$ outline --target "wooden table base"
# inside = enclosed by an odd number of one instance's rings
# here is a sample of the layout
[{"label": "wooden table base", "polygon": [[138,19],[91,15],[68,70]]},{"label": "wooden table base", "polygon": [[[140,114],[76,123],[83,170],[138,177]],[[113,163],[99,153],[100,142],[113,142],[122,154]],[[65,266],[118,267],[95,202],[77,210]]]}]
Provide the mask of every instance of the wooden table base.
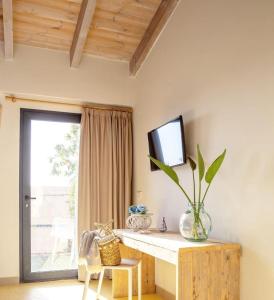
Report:
[{"label": "wooden table base", "polygon": [[[119,232],[123,242],[120,247],[122,258],[133,258],[142,260],[142,294],[154,294],[156,289],[155,284],[155,258],[167,261],[176,266],[176,276],[174,279],[176,283],[176,289],[174,293],[176,300],[240,300],[240,264],[241,248],[239,244],[208,241],[203,243],[194,243],[186,241],[179,235],[170,233],[164,234],[152,234],[148,236],[130,232],[124,230]],[[114,271],[112,284],[113,298],[118,298],[127,297],[127,275],[121,271]],[[133,288],[135,296],[137,293],[137,274],[134,272]]]},{"label": "wooden table base", "polygon": [[[120,243],[121,258],[142,259],[142,294],[154,294],[156,289],[155,284],[155,259],[154,257],[131,248],[127,247]],[[113,298],[126,297],[128,290],[128,277],[126,272],[119,270],[113,270],[112,277],[112,288]],[[135,269],[133,272],[133,295],[137,295],[137,272]]]}]

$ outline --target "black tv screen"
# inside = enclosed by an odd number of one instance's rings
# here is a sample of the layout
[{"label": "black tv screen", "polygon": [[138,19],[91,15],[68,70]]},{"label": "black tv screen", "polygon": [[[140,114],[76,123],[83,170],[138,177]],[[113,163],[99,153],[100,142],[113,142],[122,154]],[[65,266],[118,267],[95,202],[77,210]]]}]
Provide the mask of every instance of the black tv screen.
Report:
[{"label": "black tv screen", "polygon": [[[148,133],[149,151],[151,156],[159,160],[167,165],[172,167],[182,165],[186,163],[185,142],[184,134],[183,119],[181,115],[179,117],[149,132]],[[153,171],[159,169],[151,160],[151,170]]]}]

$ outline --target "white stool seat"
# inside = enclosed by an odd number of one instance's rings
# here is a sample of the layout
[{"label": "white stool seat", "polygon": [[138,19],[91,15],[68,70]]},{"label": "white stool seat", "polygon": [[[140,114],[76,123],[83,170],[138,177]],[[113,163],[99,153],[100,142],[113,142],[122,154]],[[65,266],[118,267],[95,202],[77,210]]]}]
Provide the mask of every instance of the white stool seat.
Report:
[{"label": "white stool seat", "polygon": [[[100,296],[100,294],[104,276],[104,271],[107,270],[123,270],[128,271],[128,300],[132,300],[133,294],[133,279],[132,272],[134,268],[137,268],[138,276],[138,300],[141,300],[142,286],[141,288],[142,281],[142,277],[141,260],[131,259],[122,259],[120,264],[116,266],[103,266],[100,274],[97,292],[97,300]],[[87,294],[89,285],[90,277],[92,273],[90,268],[87,265],[86,272],[86,278],[84,291],[82,300],[86,300],[87,298]]]},{"label": "white stool seat", "polygon": [[122,259],[120,265],[114,266],[103,266],[103,268],[110,269],[119,269],[133,267],[137,267],[140,262],[139,260],[133,259]]}]

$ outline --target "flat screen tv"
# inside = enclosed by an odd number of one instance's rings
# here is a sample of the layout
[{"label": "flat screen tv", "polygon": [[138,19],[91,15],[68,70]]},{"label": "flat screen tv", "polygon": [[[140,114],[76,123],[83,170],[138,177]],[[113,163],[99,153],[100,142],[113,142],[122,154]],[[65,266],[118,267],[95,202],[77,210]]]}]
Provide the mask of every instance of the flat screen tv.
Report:
[{"label": "flat screen tv", "polygon": [[[148,132],[149,152],[151,156],[159,160],[167,165],[172,167],[182,165],[186,163],[185,139],[184,134],[183,118],[180,115],[179,117],[153,130]],[[159,169],[151,160],[151,170],[153,171]]]}]

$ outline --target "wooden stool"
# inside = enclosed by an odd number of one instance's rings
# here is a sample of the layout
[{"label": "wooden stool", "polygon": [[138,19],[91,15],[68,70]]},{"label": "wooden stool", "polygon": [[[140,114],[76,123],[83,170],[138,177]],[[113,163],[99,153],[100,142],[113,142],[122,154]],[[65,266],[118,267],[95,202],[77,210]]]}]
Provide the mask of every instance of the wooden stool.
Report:
[{"label": "wooden stool", "polygon": [[[96,298],[98,299],[100,297],[101,289],[104,277],[104,271],[107,270],[123,270],[128,271],[128,299],[131,300],[133,299],[133,278],[132,273],[133,275],[133,269],[137,267],[138,277],[137,276],[138,282],[138,300],[141,300],[142,288],[142,271],[141,262],[140,260],[130,259],[122,259],[120,265],[114,266],[103,266],[100,274]],[[88,270],[87,266],[85,286],[82,300],[87,300],[87,293],[91,274]]]}]

